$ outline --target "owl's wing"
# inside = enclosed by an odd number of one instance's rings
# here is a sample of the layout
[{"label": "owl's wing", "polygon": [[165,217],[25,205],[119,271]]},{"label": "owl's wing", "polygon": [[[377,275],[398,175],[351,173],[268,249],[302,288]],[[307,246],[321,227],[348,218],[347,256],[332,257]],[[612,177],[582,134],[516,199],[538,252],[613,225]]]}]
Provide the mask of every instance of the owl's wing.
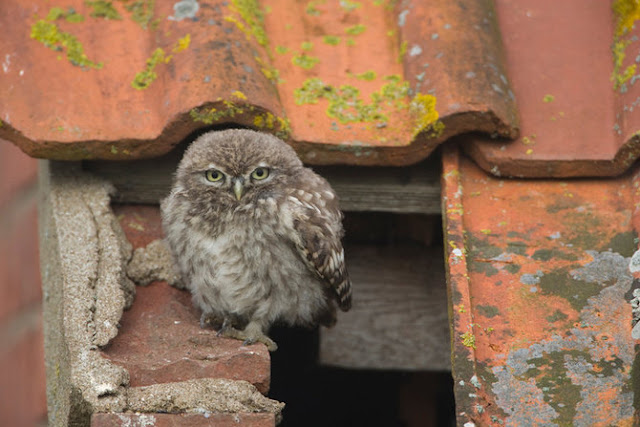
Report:
[{"label": "owl's wing", "polygon": [[306,263],[310,270],[317,274],[323,281],[335,291],[340,309],[347,312],[351,307],[351,284],[346,267],[344,257],[344,251],[341,240],[343,234],[341,222],[342,215],[339,209],[336,197],[326,181],[322,180],[325,188],[321,191],[307,192],[299,190],[288,197],[292,207],[293,226],[296,234],[294,239],[300,255]]}]

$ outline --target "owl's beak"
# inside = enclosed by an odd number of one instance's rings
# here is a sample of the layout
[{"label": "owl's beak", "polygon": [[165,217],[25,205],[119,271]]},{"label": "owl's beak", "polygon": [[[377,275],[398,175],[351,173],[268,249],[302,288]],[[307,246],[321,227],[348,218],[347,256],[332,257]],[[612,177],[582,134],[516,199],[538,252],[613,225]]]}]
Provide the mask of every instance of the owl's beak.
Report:
[{"label": "owl's beak", "polygon": [[235,194],[237,200],[240,201],[241,198],[243,193],[244,188],[243,187],[244,180],[241,178],[234,178],[233,181],[233,190]]}]

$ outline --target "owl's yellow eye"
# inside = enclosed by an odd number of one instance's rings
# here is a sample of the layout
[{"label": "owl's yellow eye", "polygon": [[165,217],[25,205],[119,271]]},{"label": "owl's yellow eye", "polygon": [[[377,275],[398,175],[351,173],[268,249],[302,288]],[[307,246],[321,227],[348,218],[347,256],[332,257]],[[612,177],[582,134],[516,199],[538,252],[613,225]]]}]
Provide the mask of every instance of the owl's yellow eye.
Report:
[{"label": "owl's yellow eye", "polygon": [[209,170],[207,170],[205,174],[206,179],[211,182],[218,182],[224,179],[224,174],[221,172],[217,170],[213,169]]},{"label": "owl's yellow eye", "polygon": [[251,178],[257,180],[262,180],[268,177],[270,172],[268,168],[262,167],[257,167],[251,174]]}]

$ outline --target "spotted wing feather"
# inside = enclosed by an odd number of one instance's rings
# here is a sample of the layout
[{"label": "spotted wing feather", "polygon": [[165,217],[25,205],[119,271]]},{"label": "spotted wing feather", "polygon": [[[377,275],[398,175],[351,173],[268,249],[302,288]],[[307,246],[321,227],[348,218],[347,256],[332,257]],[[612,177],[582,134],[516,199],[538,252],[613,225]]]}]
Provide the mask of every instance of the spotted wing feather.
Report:
[{"label": "spotted wing feather", "polygon": [[351,284],[344,260],[344,251],[341,241],[343,231],[341,223],[342,215],[338,207],[337,198],[327,183],[322,179],[318,177],[325,188],[321,191],[307,192],[300,190],[292,194],[289,198],[294,208],[293,223],[297,236],[296,246],[301,256],[306,262],[307,266],[335,292],[336,299],[341,310],[346,311],[351,308]]}]

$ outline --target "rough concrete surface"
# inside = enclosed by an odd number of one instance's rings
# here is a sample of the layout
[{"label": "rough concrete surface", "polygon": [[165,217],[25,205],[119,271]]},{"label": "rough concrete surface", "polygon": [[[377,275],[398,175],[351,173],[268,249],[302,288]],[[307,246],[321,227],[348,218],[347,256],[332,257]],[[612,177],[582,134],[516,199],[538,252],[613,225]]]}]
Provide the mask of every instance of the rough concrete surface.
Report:
[{"label": "rough concrete surface", "polygon": [[[126,248],[112,227],[117,223],[109,216],[109,193],[112,189],[108,183],[81,173],[75,165],[51,163],[43,163],[41,173],[41,258],[43,281],[45,337],[45,351],[47,362],[48,406],[51,425],[82,424],[93,410],[122,411],[127,401],[121,393],[128,382],[128,373],[123,369],[101,357],[98,347],[105,344],[117,334],[117,324],[128,301],[132,288],[124,275],[123,260],[127,258]],[[121,284],[128,286],[126,293]]]},{"label": "rough concrete surface", "polygon": [[158,384],[142,387],[131,388],[128,392],[128,409],[137,412],[186,412],[203,413],[207,412],[226,413],[269,412],[274,413],[278,419],[285,405],[264,396],[252,385],[246,381],[221,379],[200,379],[168,384]]},{"label": "rough concrete surface", "polygon": [[149,414],[133,413],[111,414],[98,413],[93,415],[91,421],[92,427],[181,427],[203,427],[207,426],[224,427],[271,427],[275,426],[275,416],[271,413],[222,414],[205,413],[201,414]]},{"label": "rough concrete surface", "polygon": [[82,172],[78,163],[42,162],[40,178],[40,233],[44,304],[45,346],[49,421],[51,426],[89,425],[92,413],[152,412],[156,411],[179,412],[217,411],[226,412],[270,412],[278,414],[284,405],[261,395],[253,385],[243,381],[201,379],[129,389],[129,372],[102,356],[101,349],[116,336],[123,311],[132,303],[135,287],[126,274],[126,267],[132,255],[131,249],[110,206],[111,185],[106,181]]},{"label": "rough concrete surface", "polygon": [[180,280],[180,276],[175,267],[170,251],[163,240],[155,240],[143,248],[138,248],[133,252],[133,256],[128,264],[127,271],[129,278],[139,285],[145,286],[154,281],[165,281],[178,288],[183,289],[184,285]]}]

